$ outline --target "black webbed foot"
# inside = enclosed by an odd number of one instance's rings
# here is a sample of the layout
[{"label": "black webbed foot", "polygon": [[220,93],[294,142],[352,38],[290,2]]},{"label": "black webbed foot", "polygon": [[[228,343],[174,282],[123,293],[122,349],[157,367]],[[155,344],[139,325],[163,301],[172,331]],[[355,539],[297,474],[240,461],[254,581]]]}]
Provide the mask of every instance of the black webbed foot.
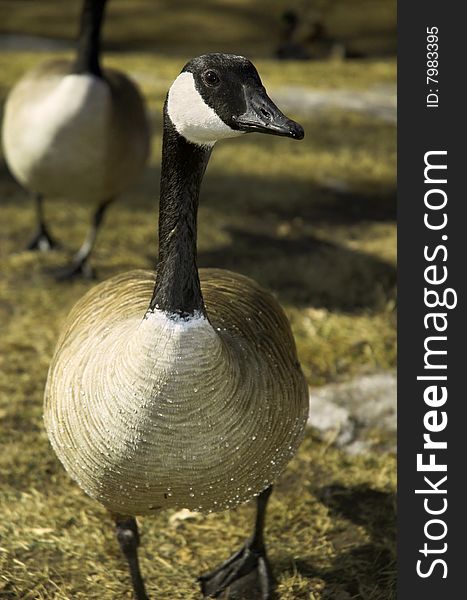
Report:
[{"label": "black webbed foot", "polygon": [[88,280],[92,280],[96,278],[95,271],[87,261],[72,261],[71,263],[63,267],[56,269],[50,271],[51,275],[58,281],[68,281],[79,278]]},{"label": "black webbed foot", "polygon": [[[269,562],[264,548],[255,548],[249,540],[245,546],[213,571],[199,577],[202,594],[206,597],[219,598],[224,591],[229,590],[229,598],[259,598],[263,600],[271,600],[274,587],[274,580]],[[255,592],[259,591],[259,596]]]},{"label": "black webbed foot", "polygon": [[35,251],[46,252],[59,247],[59,244],[51,236],[45,228],[40,228],[34,235],[28,243],[25,250],[31,251]]}]

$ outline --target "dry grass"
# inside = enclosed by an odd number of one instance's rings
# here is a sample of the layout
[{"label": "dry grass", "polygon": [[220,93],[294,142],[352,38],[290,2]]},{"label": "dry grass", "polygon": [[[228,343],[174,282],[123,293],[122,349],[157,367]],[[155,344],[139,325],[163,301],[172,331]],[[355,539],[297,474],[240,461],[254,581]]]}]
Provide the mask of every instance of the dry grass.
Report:
[{"label": "dry grass", "polygon": [[[282,32],[281,15],[292,8],[300,15],[302,23],[298,35],[298,39],[307,39],[315,14],[319,15],[330,37],[346,44],[351,51],[394,53],[396,45],[396,0],[316,0],[312,3],[308,0],[203,0],[118,0],[110,0],[105,29],[107,48],[115,50],[151,50],[170,55],[188,54],[193,55],[214,51],[227,51],[256,56],[272,56],[281,38]],[[44,35],[59,39],[72,39],[75,35],[81,0],[69,0],[65,3],[60,0],[0,0],[0,32],[20,32],[32,35]]]},{"label": "dry grass", "polygon": [[[351,459],[309,437],[279,485],[270,505],[268,532],[270,556],[279,581],[278,594],[281,600],[338,599],[388,600],[395,598],[394,579],[395,560],[394,539],[394,459],[382,456],[369,456]],[[131,598],[126,571],[120,556],[110,523],[105,514],[68,479],[52,456],[43,434],[36,431],[34,444],[22,449],[21,456],[12,455],[23,475],[11,476],[6,480],[2,511],[0,561],[0,597],[28,599],[102,599]],[[194,579],[202,572],[210,569],[242,543],[253,515],[251,506],[219,515],[197,516],[192,520],[169,523],[170,513],[141,520],[142,536],[141,560],[151,597],[166,600],[188,600],[201,598]],[[32,441],[31,431],[25,434]]]},{"label": "dry grass", "polygon": [[[391,367],[395,365],[394,300],[395,266],[394,180],[395,172],[395,128],[374,119],[334,112],[302,120],[308,134],[302,143],[252,136],[218,145],[208,171],[201,199],[199,243],[200,265],[231,267],[254,277],[277,294],[291,318],[303,365],[311,384],[320,384],[357,373]],[[46,268],[63,263],[80,242],[92,207],[85,202],[78,206],[58,198],[47,203],[47,216],[53,233],[64,243],[63,249],[42,257],[22,250],[34,224],[32,204],[0,162],[0,319],[2,324],[0,366],[0,414],[2,449],[0,456],[0,599],[101,599],[130,598],[128,578],[110,527],[102,510],[69,481],[48,445],[41,419],[43,386],[56,337],[67,311],[92,283],[56,284],[44,272]],[[374,453],[354,458],[316,441],[311,433],[280,483],[271,503],[269,526],[270,551],[281,600],[351,600],[389,600],[394,598],[394,521],[395,457]],[[184,57],[164,59],[141,55],[110,57],[108,62],[134,73],[149,100],[155,131],[151,164],[141,181],[110,210],[93,260],[100,280],[125,269],[154,265],[161,102],[168,84],[184,61]],[[142,561],[151,597],[167,600],[199,598],[194,578],[232,551],[248,533],[251,506],[224,514],[203,516],[171,526],[168,512],[142,522],[143,538]],[[270,88],[288,83],[337,87],[360,87],[395,78],[393,63],[280,65],[264,60],[258,66]],[[0,55],[0,93],[1,97],[24,68],[36,62],[33,54]],[[334,192],[328,181],[347,182],[347,192]]]}]

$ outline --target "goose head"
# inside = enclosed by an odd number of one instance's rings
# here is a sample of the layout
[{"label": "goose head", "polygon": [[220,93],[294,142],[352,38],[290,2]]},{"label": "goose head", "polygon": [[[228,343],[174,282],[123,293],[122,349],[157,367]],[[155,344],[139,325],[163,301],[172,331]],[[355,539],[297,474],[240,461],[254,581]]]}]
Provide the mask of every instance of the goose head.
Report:
[{"label": "goose head", "polygon": [[268,96],[255,67],[249,60],[241,56],[215,53],[200,56],[189,61],[170,88],[166,101],[165,112],[178,133],[189,142],[199,145],[212,146],[217,140],[239,136],[244,133],[255,132],[288,137],[299,140],[304,137],[303,128],[299,124],[285,116]]}]

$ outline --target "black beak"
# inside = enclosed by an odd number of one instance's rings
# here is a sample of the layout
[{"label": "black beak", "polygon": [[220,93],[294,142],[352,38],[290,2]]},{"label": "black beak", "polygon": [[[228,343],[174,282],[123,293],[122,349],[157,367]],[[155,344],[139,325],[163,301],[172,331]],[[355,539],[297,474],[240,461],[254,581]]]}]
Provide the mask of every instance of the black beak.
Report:
[{"label": "black beak", "polygon": [[304,135],[303,127],[299,124],[285,116],[267,95],[263,87],[245,88],[246,111],[241,115],[232,117],[235,124],[240,131],[251,132],[257,132],[288,137],[299,140],[303,139]]}]

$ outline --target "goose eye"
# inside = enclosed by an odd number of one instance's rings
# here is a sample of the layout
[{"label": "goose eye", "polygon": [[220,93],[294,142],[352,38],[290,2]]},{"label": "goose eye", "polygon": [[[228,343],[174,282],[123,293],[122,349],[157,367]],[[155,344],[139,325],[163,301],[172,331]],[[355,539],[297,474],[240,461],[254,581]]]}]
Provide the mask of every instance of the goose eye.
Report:
[{"label": "goose eye", "polygon": [[205,72],[203,76],[205,83],[211,86],[217,85],[220,81],[219,77],[215,71],[209,70]]}]

